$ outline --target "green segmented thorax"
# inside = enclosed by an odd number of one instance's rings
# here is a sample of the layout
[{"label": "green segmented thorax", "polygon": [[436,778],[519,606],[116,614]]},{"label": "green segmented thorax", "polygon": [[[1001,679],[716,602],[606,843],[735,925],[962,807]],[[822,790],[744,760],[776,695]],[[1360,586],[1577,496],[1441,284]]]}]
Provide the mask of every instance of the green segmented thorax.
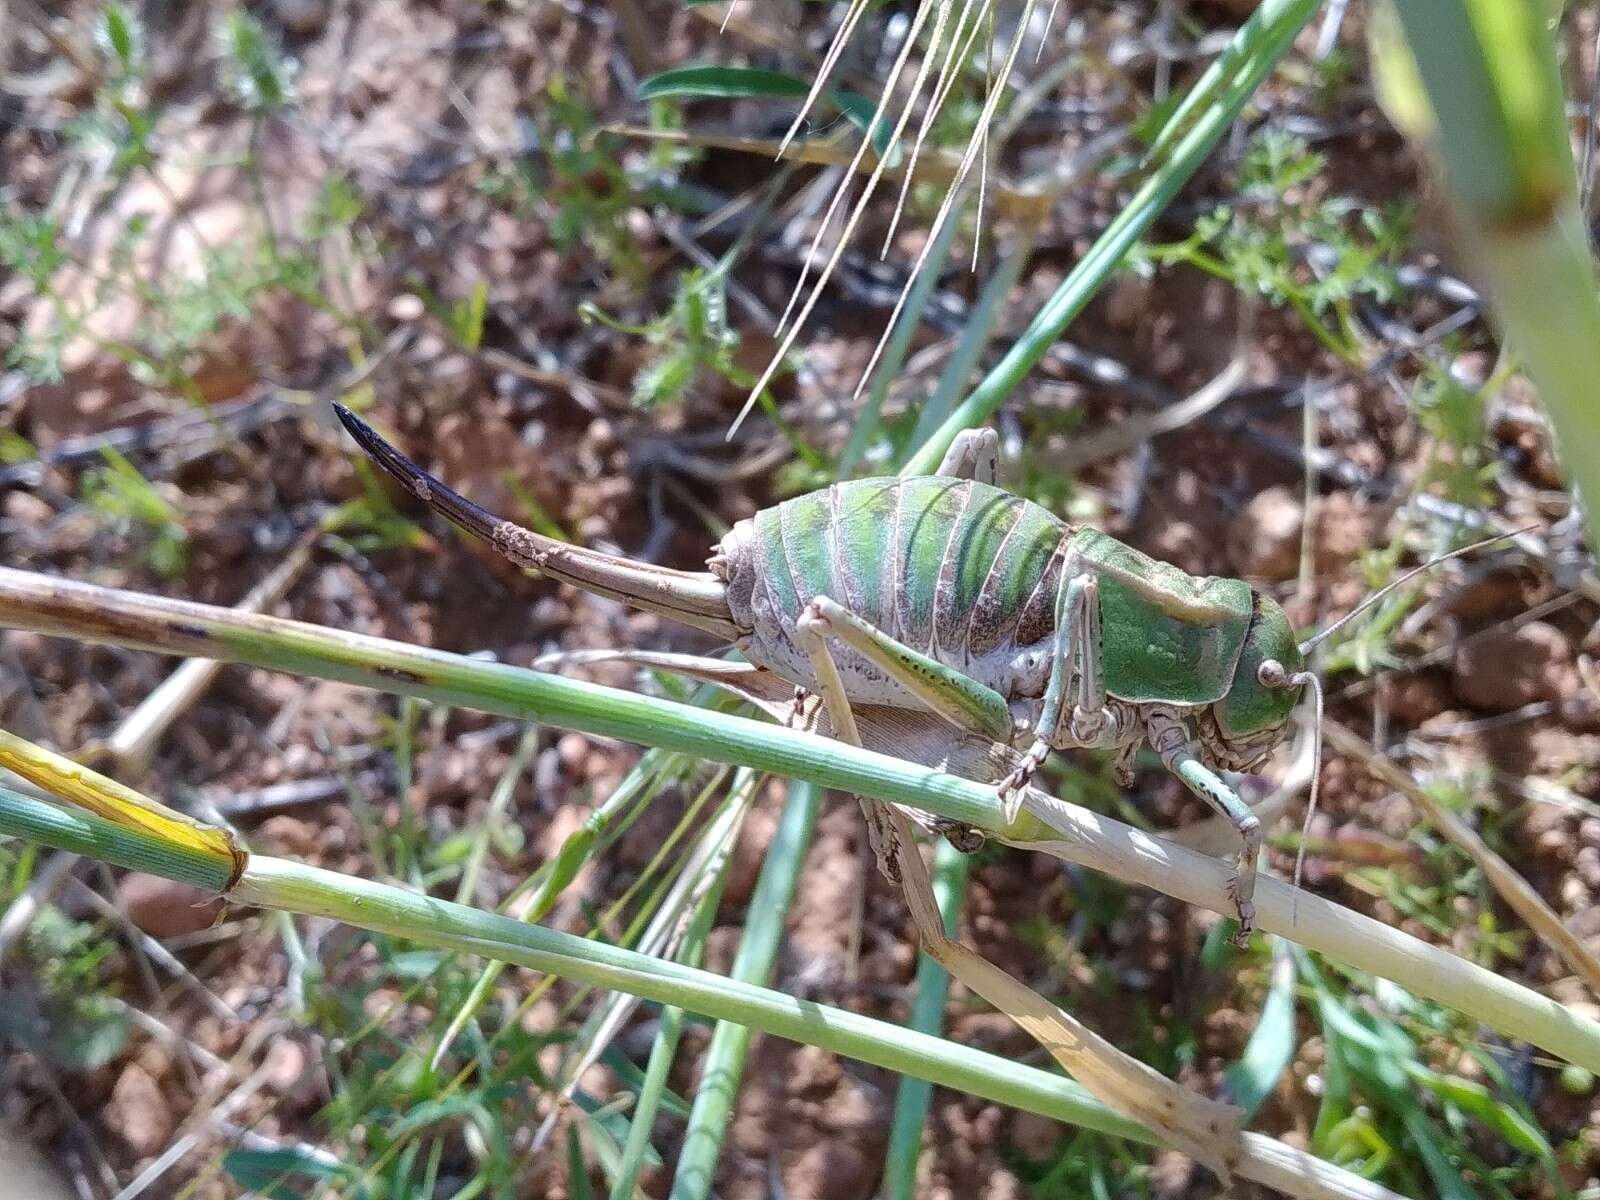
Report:
[{"label": "green segmented thorax", "polygon": [[1154,560],[1099,531],[1083,527],[1074,534],[1070,546],[1071,557],[1098,576],[1101,612],[1101,668],[1107,692],[1123,700],[1197,705],[1214,702],[1228,693],[1251,621],[1253,602],[1249,585],[1242,580],[1192,576],[1167,563]]}]

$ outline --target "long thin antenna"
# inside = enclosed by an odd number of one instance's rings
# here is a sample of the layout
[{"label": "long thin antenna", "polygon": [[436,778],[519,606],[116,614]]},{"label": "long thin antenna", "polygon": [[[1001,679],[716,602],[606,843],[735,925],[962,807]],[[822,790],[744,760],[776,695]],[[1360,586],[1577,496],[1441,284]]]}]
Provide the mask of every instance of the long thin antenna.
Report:
[{"label": "long thin antenna", "polygon": [[1286,682],[1290,686],[1303,685],[1311,688],[1314,702],[1313,760],[1307,811],[1303,823],[1299,845],[1297,850],[1293,880],[1294,892],[1291,909],[1291,925],[1297,924],[1297,906],[1311,822],[1317,810],[1320,793],[1320,776],[1322,761],[1322,732],[1324,716],[1324,694],[1320,679],[1313,671],[1308,670],[1291,675]]},{"label": "long thin antenna", "polygon": [[1490,537],[1435,557],[1412,569],[1371,595],[1353,610],[1298,645],[1299,653],[1304,656],[1334,633],[1419,575],[1446,561],[1496,543],[1520,536],[1537,528],[1531,525]]}]

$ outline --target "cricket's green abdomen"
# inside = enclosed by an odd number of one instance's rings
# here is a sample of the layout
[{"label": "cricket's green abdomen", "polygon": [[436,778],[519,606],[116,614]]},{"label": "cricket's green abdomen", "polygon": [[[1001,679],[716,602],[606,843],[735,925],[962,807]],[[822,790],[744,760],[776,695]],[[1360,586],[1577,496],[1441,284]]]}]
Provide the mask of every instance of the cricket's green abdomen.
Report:
[{"label": "cricket's green abdomen", "polygon": [[754,545],[758,568],[769,581],[774,607],[791,623],[814,595],[825,594],[894,638],[954,665],[965,662],[973,649],[995,650],[1015,628],[1071,529],[1040,507],[991,485],[947,477],[884,478],[847,481],[788,501],[756,515]]},{"label": "cricket's green abdomen", "polygon": [[[890,565],[898,584],[897,602],[899,638],[916,649],[924,651],[932,649],[936,599],[941,573],[958,524],[967,503],[971,481],[932,476],[907,479],[901,482],[895,522],[893,558]],[[839,485],[848,488],[855,484]]]},{"label": "cricket's green abdomen", "polygon": [[832,597],[880,629],[891,629],[899,576],[890,567],[901,480],[881,479],[836,485],[828,490],[832,515],[831,530],[838,559],[843,593]]},{"label": "cricket's green abdomen", "polygon": [[[944,574],[947,581],[941,592],[936,629],[940,646],[960,645],[970,652],[973,629],[971,619],[1001,556],[1002,550],[1020,522],[1026,520],[1028,505],[1020,498],[996,489],[973,490],[951,536],[948,551],[949,564]],[[1006,576],[994,577],[995,588],[1002,593],[1012,593],[1019,584]],[[1062,532],[1058,526],[1054,531],[1054,543],[1059,544]]]},{"label": "cricket's green abdomen", "polygon": [[1099,531],[1083,527],[1073,535],[1070,556],[1098,576],[1102,625],[1101,668],[1108,693],[1132,702],[1162,701],[1185,705],[1209,704],[1228,694],[1250,624],[1253,603],[1249,585],[1242,580],[1192,576],[1167,563],[1154,560]]}]

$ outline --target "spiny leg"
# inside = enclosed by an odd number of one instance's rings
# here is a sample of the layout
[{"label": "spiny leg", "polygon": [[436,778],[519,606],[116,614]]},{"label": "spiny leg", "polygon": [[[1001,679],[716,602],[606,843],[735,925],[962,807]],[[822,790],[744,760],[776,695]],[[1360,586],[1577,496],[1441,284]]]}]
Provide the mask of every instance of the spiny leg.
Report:
[{"label": "spiny leg", "polygon": [[999,439],[993,428],[966,429],[957,434],[934,474],[940,476],[970,479],[991,485],[996,482],[999,456]]},{"label": "spiny leg", "polygon": [[1169,771],[1179,778],[1191,791],[1233,824],[1241,839],[1242,846],[1228,890],[1238,912],[1239,928],[1234,939],[1236,945],[1245,946],[1254,927],[1253,893],[1262,838],[1261,822],[1245,801],[1195,755],[1189,733],[1176,713],[1158,705],[1145,717],[1149,740]]},{"label": "spiny leg", "polygon": [[[884,876],[900,886],[924,950],[964,985],[1003,1012],[1045,1048],[1052,1058],[1112,1108],[1161,1131],[1163,1138],[1225,1174],[1238,1136],[1237,1110],[1193,1094],[1100,1038],[1075,1018],[962,943],[946,935],[929,876],[905,813],[896,807],[860,797],[871,830],[881,821],[876,843]],[[844,741],[861,746],[860,733],[828,642],[840,633],[831,616],[843,610],[826,597],[816,597],[797,620],[797,637],[810,663],[836,734]]]},{"label": "spiny leg", "polygon": [[[1012,732],[1011,714],[1005,700],[997,691],[902,644],[826,596],[814,597],[796,624],[802,646],[808,657],[830,714],[843,708],[848,714],[848,698],[827,641],[834,638],[877,666],[935,712],[963,732],[973,732],[997,742],[1009,743]],[[983,844],[982,834],[965,826],[948,831],[956,848],[971,851]],[[884,830],[872,805],[862,801],[877,849]],[[842,739],[859,742],[835,721],[835,730]]]},{"label": "spiny leg", "polygon": [[1001,796],[1007,821],[1015,820],[1026,788],[1054,745],[1058,744],[1063,721],[1072,744],[1089,747],[1119,744],[1124,731],[1116,714],[1107,707],[1107,697],[1099,670],[1100,620],[1097,577],[1090,571],[1071,576],[1058,594],[1050,673],[1035,730],[1035,740],[1021,762],[1001,784]]},{"label": "spiny leg", "polygon": [[997,691],[903,644],[824,595],[812,599],[801,619],[803,623],[808,616],[827,625],[825,631],[875,665],[931,709],[961,730],[975,732],[996,741],[1010,742],[1013,721],[1006,701]]},{"label": "spiny leg", "polygon": [[[800,619],[811,627],[855,650],[963,733],[976,733],[998,743],[1009,744],[1012,734],[1012,720],[1009,708],[998,692],[910,648],[849,611],[825,595],[814,597]],[[949,822],[933,822],[930,831],[944,834],[957,849],[970,854],[983,846],[986,835],[970,826]],[[802,643],[809,658],[816,662],[811,648]],[[869,823],[869,832],[882,832]]]},{"label": "spiny leg", "polygon": [[903,896],[925,952],[962,984],[1001,1011],[1041,1045],[1060,1066],[1113,1109],[1160,1130],[1164,1139],[1226,1175],[1239,1141],[1238,1110],[1191,1092],[1109,1043],[1064,1010],[959,941],[946,934],[928,873],[902,810],[889,805],[887,816],[897,834],[895,846]]}]

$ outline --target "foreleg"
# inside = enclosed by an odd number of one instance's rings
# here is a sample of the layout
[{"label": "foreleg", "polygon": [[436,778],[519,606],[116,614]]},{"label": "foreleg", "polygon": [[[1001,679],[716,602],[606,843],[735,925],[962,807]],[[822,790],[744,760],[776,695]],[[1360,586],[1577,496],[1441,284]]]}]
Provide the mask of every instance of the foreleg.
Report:
[{"label": "foreleg", "polygon": [[1058,596],[1049,675],[1032,745],[1019,764],[1001,784],[1001,796],[1008,822],[1015,819],[1027,786],[1054,746],[1065,744],[1083,747],[1120,745],[1125,731],[1117,714],[1109,708],[1100,668],[1100,613],[1097,576],[1088,571],[1070,577]]},{"label": "foreleg", "polygon": [[1254,928],[1253,893],[1262,838],[1262,823],[1243,799],[1195,755],[1189,734],[1176,713],[1157,707],[1146,719],[1149,740],[1167,768],[1214,810],[1230,821],[1238,832],[1242,845],[1228,889],[1237,909],[1239,928],[1234,940],[1237,945],[1244,946]]}]

